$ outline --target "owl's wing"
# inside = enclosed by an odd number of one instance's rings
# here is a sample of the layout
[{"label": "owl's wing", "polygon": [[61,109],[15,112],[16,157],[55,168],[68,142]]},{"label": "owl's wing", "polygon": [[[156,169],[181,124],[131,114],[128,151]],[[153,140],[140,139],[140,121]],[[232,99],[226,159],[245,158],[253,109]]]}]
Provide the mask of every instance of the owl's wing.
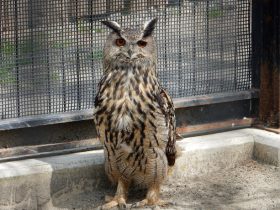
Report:
[{"label": "owl's wing", "polygon": [[157,96],[157,101],[160,107],[163,114],[164,114],[165,124],[168,131],[167,136],[167,141],[165,151],[169,166],[173,166],[175,164],[176,154],[176,130],[175,111],[174,106],[170,96],[169,95],[163,88],[161,88]]},{"label": "owl's wing", "polygon": [[104,83],[106,78],[105,75],[101,78],[101,79],[98,85],[98,89],[97,93],[95,97],[94,104],[94,110],[93,117],[96,128],[97,134],[102,144],[103,142],[104,136],[100,136],[101,133],[101,135],[105,132],[101,132],[105,130],[104,126],[102,122],[102,114],[103,114],[105,110],[101,108],[100,107],[103,100],[102,97],[101,93],[104,88]]}]

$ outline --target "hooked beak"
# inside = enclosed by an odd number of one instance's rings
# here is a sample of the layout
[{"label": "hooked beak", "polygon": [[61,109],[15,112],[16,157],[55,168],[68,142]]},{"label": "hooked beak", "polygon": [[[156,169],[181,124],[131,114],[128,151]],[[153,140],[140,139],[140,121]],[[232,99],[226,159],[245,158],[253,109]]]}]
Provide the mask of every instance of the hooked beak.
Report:
[{"label": "hooked beak", "polygon": [[131,49],[130,49],[127,51],[129,58],[131,58],[133,53]]}]

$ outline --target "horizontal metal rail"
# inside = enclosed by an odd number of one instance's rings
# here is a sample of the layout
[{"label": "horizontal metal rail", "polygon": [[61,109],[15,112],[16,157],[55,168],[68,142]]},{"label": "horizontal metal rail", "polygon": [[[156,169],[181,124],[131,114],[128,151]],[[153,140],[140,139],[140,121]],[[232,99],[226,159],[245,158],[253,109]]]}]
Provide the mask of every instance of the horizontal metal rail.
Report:
[{"label": "horizontal metal rail", "polygon": [[[96,139],[97,140],[94,144],[92,140],[87,140],[61,143],[30,146],[23,146],[5,149],[0,149],[0,162],[14,161],[27,159],[34,158],[40,158],[59,155],[63,155],[80,152],[104,149],[100,142]],[[235,120],[229,120],[220,122],[210,123],[192,126],[188,126],[178,127],[177,131],[181,136],[186,137],[194,136],[212,133],[221,132],[238,129],[251,127],[254,121],[254,120],[250,118]]]},{"label": "horizontal metal rail", "polygon": [[[93,119],[93,109],[89,109],[85,110],[63,113],[52,114],[46,115],[40,115],[18,118],[8,119],[4,120],[0,120],[0,131],[31,127],[46,125],[71,122]],[[250,90],[238,92],[234,92],[218,93],[214,94],[181,98],[174,99],[174,104],[176,109],[181,108],[193,107],[198,106],[208,105],[212,104],[229,102],[243,100],[247,100],[257,98],[259,97],[259,90],[255,89]]]}]

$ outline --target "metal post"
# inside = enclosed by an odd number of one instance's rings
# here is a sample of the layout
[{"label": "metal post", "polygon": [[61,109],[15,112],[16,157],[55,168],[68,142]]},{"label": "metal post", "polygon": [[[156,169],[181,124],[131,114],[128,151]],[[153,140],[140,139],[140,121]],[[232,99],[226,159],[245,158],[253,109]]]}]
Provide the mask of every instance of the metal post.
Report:
[{"label": "metal post", "polygon": [[[260,77],[260,109],[259,116],[261,121],[265,126],[272,127],[280,127],[280,121],[279,117],[280,113],[280,90],[279,92],[280,84],[280,76],[279,53],[279,14],[280,14],[279,10],[280,8],[278,0],[258,0],[257,3],[261,14],[259,14],[261,19],[260,24],[260,29],[262,38],[260,44]],[[255,34],[260,31],[254,31]]]}]

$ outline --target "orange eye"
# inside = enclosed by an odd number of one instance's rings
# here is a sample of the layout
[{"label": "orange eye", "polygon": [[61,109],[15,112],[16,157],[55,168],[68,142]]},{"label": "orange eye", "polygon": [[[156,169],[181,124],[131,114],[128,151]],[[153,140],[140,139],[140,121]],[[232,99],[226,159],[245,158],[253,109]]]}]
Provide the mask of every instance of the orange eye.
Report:
[{"label": "orange eye", "polygon": [[123,38],[120,38],[116,39],[116,45],[120,47],[125,45],[126,43],[126,42]]},{"label": "orange eye", "polygon": [[148,43],[142,40],[138,41],[137,44],[138,46],[143,48],[146,47],[147,44]]}]

